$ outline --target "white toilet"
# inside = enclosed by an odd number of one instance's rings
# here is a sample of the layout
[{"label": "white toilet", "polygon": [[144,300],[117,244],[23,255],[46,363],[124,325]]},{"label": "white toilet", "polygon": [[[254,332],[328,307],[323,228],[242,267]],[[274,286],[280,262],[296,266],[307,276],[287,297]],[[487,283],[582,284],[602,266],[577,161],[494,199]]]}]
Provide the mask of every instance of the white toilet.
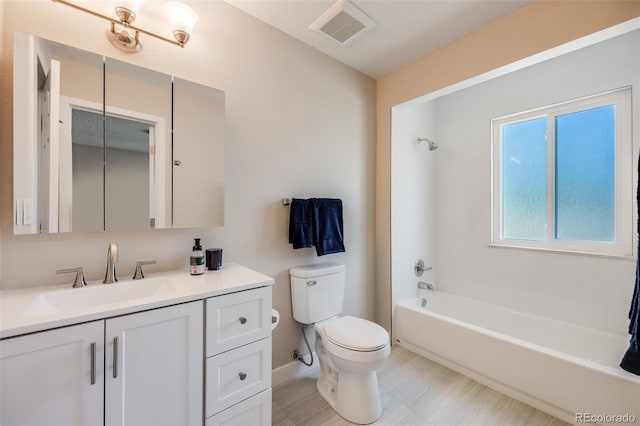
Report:
[{"label": "white toilet", "polygon": [[317,383],[317,390],[338,414],[353,423],[368,424],[378,420],[382,411],[376,373],[390,353],[389,335],[384,328],[372,322],[352,316],[338,316],[342,310],[345,282],[345,266],[334,262],[290,268],[290,272],[293,315],[295,320],[303,324],[314,324],[316,335],[315,351],[319,359],[320,369],[320,376]]}]

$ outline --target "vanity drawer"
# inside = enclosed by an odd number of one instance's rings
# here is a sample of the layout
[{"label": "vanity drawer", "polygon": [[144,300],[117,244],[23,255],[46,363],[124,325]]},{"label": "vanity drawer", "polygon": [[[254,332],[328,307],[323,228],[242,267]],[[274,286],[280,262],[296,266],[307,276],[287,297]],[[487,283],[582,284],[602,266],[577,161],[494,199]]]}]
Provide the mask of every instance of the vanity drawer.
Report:
[{"label": "vanity drawer", "polygon": [[221,354],[206,359],[206,418],[211,416],[258,393],[271,387],[271,338],[267,338]]},{"label": "vanity drawer", "polygon": [[259,394],[252,397],[221,412],[213,416],[206,419],[205,426],[221,426],[225,425],[248,426],[270,426],[272,415],[272,402],[271,389],[267,389]]},{"label": "vanity drawer", "polygon": [[271,287],[264,287],[255,289],[207,299],[206,306],[206,356],[209,357],[270,336],[271,332]]}]

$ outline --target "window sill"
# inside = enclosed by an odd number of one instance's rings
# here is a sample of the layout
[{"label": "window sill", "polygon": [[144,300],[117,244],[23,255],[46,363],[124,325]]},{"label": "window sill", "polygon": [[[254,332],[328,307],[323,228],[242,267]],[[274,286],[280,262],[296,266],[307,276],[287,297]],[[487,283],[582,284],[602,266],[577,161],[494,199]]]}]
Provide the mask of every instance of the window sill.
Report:
[{"label": "window sill", "polygon": [[535,247],[511,244],[499,243],[489,243],[487,247],[502,249],[513,249],[530,251],[543,252],[558,254],[579,255],[583,256],[600,257],[624,260],[635,260],[635,256],[633,253],[629,254],[600,253],[566,249],[543,247]]}]

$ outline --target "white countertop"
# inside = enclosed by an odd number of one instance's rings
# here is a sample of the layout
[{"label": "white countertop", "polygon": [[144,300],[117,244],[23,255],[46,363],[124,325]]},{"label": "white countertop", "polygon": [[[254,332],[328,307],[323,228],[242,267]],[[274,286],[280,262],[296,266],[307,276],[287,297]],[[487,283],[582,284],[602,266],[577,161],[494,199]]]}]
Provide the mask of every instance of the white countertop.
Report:
[{"label": "white countertop", "polygon": [[[6,338],[23,334],[80,323],[181,303],[188,302],[254,288],[274,285],[272,278],[237,264],[229,263],[217,271],[205,271],[203,275],[193,276],[186,270],[146,274],[144,279],[140,280],[121,279],[115,284],[102,284],[102,282],[89,282],[86,288],[71,288],[72,284],[0,291],[0,338]],[[110,301],[110,294],[128,294],[132,288],[132,297],[125,300],[120,296]],[[74,303],[75,298],[90,295],[89,303]],[[52,304],[53,300],[64,303]]]}]

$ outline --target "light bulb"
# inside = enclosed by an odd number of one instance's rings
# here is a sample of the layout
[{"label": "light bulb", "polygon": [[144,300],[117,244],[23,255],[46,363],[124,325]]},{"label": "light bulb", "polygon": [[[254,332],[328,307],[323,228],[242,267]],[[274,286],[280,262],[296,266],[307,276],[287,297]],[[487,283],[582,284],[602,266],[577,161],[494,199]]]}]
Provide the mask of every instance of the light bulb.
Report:
[{"label": "light bulb", "polygon": [[163,11],[169,21],[170,28],[174,33],[179,32],[184,32],[188,35],[192,35],[193,28],[198,19],[196,12],[192,8],[185,4],[177,1],[168,1],[163,7]]},{"label": "light bulb", "polygon": [[112,0],[112,5],[113,3],[114,8],[124,8],[130,10],[133,14],[137,15],[139,12],[142,2],[142,0]]}]

